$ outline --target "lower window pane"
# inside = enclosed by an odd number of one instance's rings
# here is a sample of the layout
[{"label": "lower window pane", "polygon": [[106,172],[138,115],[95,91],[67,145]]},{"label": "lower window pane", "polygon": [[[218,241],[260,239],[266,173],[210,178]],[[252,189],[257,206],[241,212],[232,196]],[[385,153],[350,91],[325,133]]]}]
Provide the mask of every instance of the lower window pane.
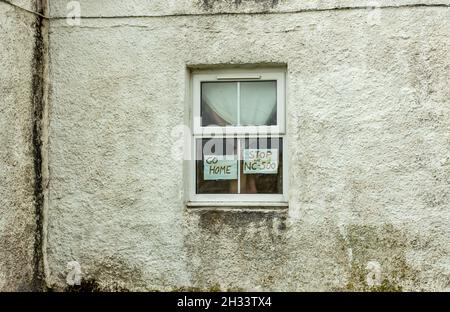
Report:
[{"label": "lower window pane", "polygon": [[283,139],[278,137],[260,137],[258,138],[205,138],[196,140],[196,194],[283,194]]},{"label": "lower window pane", "polygon": [[282,184],[283,178],[283,143],[281,138],[248,138],[243,140],[242,144],[241,153],[242,157],[240,163],[240,193],[245,194],[283,194],[283,188]]},{"label": "lower window pane", "polygon": [[213,138],[206,139],[197,139],[196,144],[196,194],[236,194],[238,191],[238,171],[237,148],[237,139]]}]

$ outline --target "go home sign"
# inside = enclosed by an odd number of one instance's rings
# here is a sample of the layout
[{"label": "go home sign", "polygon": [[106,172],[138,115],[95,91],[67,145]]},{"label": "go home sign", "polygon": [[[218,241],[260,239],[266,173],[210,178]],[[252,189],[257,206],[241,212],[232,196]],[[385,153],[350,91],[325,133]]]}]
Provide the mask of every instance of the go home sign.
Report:
[{"label": "go home sign", "polygon": [[214,155],[204,155],[204,180],[230,180],[237,179],[237,161],[234,156]]}]

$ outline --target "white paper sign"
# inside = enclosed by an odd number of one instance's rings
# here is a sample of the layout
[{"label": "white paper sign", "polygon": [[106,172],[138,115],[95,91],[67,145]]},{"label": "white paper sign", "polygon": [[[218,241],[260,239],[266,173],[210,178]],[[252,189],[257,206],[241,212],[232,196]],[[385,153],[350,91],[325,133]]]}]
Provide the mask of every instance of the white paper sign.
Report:
[{"label": "white paper sign", "polygon": [[244,174],[278,174],[278,149],[244,149],[244,160],[243,164],[244,168]]},{"label": "white paper sign", "polygon": [[214,155],[204,155],[204,180],[230,180],[237,179],[237,161],[234,156]]}]

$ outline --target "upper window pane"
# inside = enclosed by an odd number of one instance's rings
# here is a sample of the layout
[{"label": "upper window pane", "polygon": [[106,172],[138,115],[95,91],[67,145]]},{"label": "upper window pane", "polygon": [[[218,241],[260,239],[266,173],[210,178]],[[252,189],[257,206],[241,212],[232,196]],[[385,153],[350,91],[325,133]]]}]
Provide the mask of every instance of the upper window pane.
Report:
[{"label": "upper window pane", "polygon": [[240,125],[247,126],[259,126],[264,125],[268,126],[277,124],[277,81],[258,81],[256,82],[240,82]]},{"label": "upper window pane", "polygon": [[237,82],[205,82],[201,83],[201,124],[203,127],[208,126],[268,126],[277,125],[277,81],[245,81]]},{"label": "upper window pane", "polygon": [[237,107],[238,107],[237,86],[237,82],[203,82],[201,85],[201,112],[202,126],[208,126],[212,125],[219,126],[227,126],[232,125],[234,126],[238,124]]}]

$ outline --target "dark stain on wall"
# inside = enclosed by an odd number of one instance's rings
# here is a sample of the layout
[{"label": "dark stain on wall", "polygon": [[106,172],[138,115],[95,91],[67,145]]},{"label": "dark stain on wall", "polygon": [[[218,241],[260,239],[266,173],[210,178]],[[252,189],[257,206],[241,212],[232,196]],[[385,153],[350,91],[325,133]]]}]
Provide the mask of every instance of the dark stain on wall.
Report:
[{"label": "dark stain on wall", "polygon": [[[35,216],[36,224],[33,260],[33,266],[34,272],[32,289],[36,290],[41,290],[45,288],[43,262],[42,244],[43,236],[43,200],[42,161],[42,121],[44,106],[44,86],[45,52],[43,29],[44,31],[44,19],[40,16],[36,16],[35,25],[35,41],[32,68],[33,73],[32,78],[32,96],[33,114],[32,137],[34,168],[34,194]],[[44,4],[40,1],[36,1],[36,11],[44,15]]]},{"label": "dark stain on wall", "polygon": [[244,211],[207,211],[200,214],[199,225],[202,229],[211,233],[218,234],[222,227],[230,227],[237,231],[246,230],[250,224],[263,224],[269,228],[273,228],[274,220],[278,220],[277,227],[280,230],[286,230],[286,216],[284,213],[274,212]]},{"label": "dark stain on wall", "polygon": [[279,2],[279,0],[230,0],[226,1],[220,0],[201,0],[200,5],[203,9],[208,10],[213,9],[216,5],[222,3],[226,2],[225,3],[232,7],[238,8],[244,3],[253,3],[256,5],[262,5],[266,7],[264,8],[272,8],[276,6]]},{"label": "dark stain on wall", "polygon": [[[288,231],[287,216],[287,210],[276,211],[224,210],[206,210],[204,211],[189,211],[186,216],[188,224],[184,242],[188,260],[192,286],[199,289],[240,289],[243,285],[238,282],[244,273],[247,277],[247,282],[253,285],[259,285],[269,289],[281,274],[287,258],[286,240]],[[226,270],[227,278],[223,277],[223,270]]]}]

